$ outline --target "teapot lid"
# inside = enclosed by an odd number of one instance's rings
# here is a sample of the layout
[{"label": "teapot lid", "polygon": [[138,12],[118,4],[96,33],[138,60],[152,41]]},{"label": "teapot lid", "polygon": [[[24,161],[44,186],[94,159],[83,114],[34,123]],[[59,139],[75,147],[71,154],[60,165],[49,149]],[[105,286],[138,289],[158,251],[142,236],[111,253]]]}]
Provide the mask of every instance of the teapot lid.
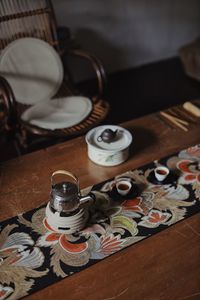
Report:
[{"label": "teapot lid", "polygon": [[[51,185],[52,187],[50,199],[50,203],[51,207],[58,211],[63,211],[67,212],[74,211],[79,205],[79,195],[80,197],[79,181],[77,177],[75,175],[68,171],[64,170],[58,170],[54,172],[53,173],[51,177]],[[54,181],[54,177],[57,175],[64,175],[71,179],[72,181],[72,178],[74,182],[68,181],[59,181],[59,182],[55,184]]]},{"label": "teapot lid", "polygon": [[51,193],[52,197],[58,199],[56,200],[65,201],[70,201],[76,197],[79,191],[77,185],[71,182],[60,182],[52,186],[52,190]]},{"label": "teapot lid", "polygon": [[[103,125],[94,128],[87,133],[86,136],[86,142],[91,146],[103,152],[109,152],[118,151],[122,150],[126,148],[131,144],[132,140],[132,136],[130,132],[124,128],[119,126],[113,125]],[[113,131],[117,131],[116,134],[115,139],[109,143],[102,141],[104,140],[99,140],[99,138],[106,129],[110,129]]]}]

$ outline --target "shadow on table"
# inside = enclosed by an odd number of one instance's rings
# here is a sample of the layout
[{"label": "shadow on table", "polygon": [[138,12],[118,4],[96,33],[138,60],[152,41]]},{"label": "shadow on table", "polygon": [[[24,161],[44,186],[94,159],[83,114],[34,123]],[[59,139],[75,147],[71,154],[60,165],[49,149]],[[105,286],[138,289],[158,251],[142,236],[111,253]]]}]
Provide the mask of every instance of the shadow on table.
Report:
[{"label": "shadow on table", "polygon": [[128,131],[129,129],[133,136],[133,141],[131,146],[130,149],[130,157],[138,153],[151,145],[156,143],[157,139],[156,135],[152,133],[152,131],[146,128],[140,127],[130,127],[129,126]]}]

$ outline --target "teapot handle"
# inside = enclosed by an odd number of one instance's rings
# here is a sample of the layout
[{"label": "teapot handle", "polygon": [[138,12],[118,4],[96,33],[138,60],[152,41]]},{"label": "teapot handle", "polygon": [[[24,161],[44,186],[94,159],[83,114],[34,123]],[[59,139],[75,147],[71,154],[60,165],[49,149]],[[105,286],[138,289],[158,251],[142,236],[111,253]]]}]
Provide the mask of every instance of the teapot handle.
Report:
[{"label": "teapot handle", "polygon": [[101,135],[97,137],[97,141],[99,142],[103,141],[102,136]]},{"label": "teapot handle", "polygon": [[79,181],[79,180],[76,175],[75,175],[68,171],[62,170],[58,170],[54,172],[53,172],[51,176],[51,184],[52,188],[54,186],[54,182],[53,180],[55,176],[56,175],[60,174],[65,175],[69,177],[73,178],[76,183],[78,187],[78,192],[80,192]]}]

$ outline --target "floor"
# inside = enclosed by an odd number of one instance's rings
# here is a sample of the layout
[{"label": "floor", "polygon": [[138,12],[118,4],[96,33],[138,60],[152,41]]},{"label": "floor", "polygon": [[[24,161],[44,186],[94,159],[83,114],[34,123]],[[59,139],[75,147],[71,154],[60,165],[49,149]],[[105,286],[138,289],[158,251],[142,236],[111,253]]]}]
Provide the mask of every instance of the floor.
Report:
[{"label": "floor", "polygon": [[[105,98],[110,102],[111,108],[110,112],[103,124],[116,124],[154,112],[180,103],[200,97],[200,83],[197,81],[186,76],[184,72],[183,67],[178,57],[173,58],[131,69],[108,75],[108,84]],[[6,139],[4,135],[0,134],[0,162],[17,156],[12,139]],[[79,84],[79,89],[85,94],[90,95],[96,89],[95,80],[90,80]],[[42,142],[39,148],[52,144],[52,142]],[[34,149],[38,149],[37,145]]]}]

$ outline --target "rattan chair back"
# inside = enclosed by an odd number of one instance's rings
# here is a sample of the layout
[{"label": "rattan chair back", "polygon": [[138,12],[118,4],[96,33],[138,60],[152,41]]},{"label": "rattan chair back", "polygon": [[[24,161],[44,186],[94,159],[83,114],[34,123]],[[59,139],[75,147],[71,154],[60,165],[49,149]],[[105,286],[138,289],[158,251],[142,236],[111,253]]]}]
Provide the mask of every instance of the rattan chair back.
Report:
[{"label": "rattan chair back", "polygon": [[1,0],[0,3],[0,50],[4,49],[9,43],[19,38],[28,37],[32,37],[39,38],[47,42],[54,47],[58,48],[59,46],[56,29],[56,22],[52,8],[51,2],[46,0]]},{"label": "rattan chair back", "polygon": [[[51,45],[62,55],[63,49],[60,52],[60,46],[57,34],[57,29],[56,20],[52,4],[50,0],[0,0],[0,52],[10,43],[17,39],[27,37],[33,37],[41,39],[47,42]],[[89,61],[92,65],[97,77],[98,85],[98,94],[93,97],[93,109],[90,115],[80,123],[69,128],[65,128],[58,130],[50,130],[37,127],[22,121],[20,118],[21,113],[27,108],[15,102],[14,94],[8,82],[0,75],[0,101],[2,97],[8,113],[7,122],[7,127],[15,129],[18,138],[20,137],[20,143],[23,147],[27,147],[27,134],[34,134],[42,136],[66,137],[79,135],[84,133],[104,120],[108,113],[109,109],[109,105],[106,101],[102,100],[102,93],[105,81],[105,75],[104,70],[99,60],[92,56],[86,52],[79,49],[67,49],[68,54],[78,56]],[[75,88],[68,82],[64,82],[59,93],[60,94],[65,96],[74,94]]]}]

